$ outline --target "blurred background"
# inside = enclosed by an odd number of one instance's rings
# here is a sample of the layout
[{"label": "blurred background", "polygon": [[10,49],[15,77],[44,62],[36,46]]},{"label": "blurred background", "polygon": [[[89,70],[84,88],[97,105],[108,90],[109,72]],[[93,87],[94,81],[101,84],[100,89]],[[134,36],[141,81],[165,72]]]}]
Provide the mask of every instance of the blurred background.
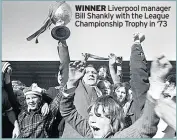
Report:
[{"label": "blurred background", "polygon": [[[47,89],[50,87],[56,86],[58,85],[57,80],[57,75],[59,66],[59,62],[57,61],[10,61],[11,64],[13,68],[12,79],[13,80],[19,80],[27,86],[31,86],[31,83],[35,82],[36,83],[41,87]],[[129,61],[123,61],[122,66],[123,77],[123,81],[128,81],[130,80],[129,67]],[[88,61],[88,64],[93,64],[97,69],[102,65],[107,65],[108,67],[108,61]],[[175,74],[176,72],[176,61],[171,61],[173,68],[170,73],[171,74]],[[150,67],[151,61],[148,61],[148,70]]]}]

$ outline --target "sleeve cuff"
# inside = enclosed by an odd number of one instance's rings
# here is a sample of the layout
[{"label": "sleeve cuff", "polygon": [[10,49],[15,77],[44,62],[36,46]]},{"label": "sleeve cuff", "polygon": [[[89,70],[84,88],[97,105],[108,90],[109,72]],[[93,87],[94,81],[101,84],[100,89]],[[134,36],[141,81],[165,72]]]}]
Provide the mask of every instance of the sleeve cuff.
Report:
[{"label": "sleeve cuff", "polygon": [[68,97],[70,94],[71,96],[74,95],[76,88],[77,87],[73,87],[69,89],[64,89],[62,93],[65,97]]},{"label": "sleeve cuff", "polygon": [[150,87],[148,93],[151,97],[152,98],[155,100],[161,99],[160,98],[160,97],[165,88],[165,83],[157,81],[153,81],[150,77],[149,79],[150,83]]},{"label": "sleeve cuff", "polygon": [[8,112],[13,110],[13,109],[12,107],[7,110],[5,111]]}]

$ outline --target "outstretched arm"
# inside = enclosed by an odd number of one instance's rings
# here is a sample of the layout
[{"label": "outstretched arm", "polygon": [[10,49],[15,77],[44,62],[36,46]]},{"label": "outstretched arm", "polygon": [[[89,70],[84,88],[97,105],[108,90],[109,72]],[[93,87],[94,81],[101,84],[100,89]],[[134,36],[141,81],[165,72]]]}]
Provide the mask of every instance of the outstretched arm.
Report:
[{"label": "outstretched arm", "polygon": [[165,57],[160,57],[154,61],[153,62],[151,66],[151,70],[150,87],[147,96],[147,98],[143,114],[133,125],[124,130],[118,134],[115,135],[116,138],[150,138],[154,136],[156,134],[157,130],[157,125],[159,121],[159,119],[156,114],[154,110],[155,106],[163,91],[165,87],[165,81],[164,83],[165,77],[169,72],[172,67],[170,63],[167,61]]},{"label": "outstretched arm", "polygon": [[68,79],[69,64],[70,60],[69,52],[68,47],[66,43],[66,41],[60,41],[58,44],[57,48],[59,57],[60,59],[60,65],[59,69],[62,77],[62,81],[61,85],[64,86],[66,83]]},{"label": "outstretched arm", "polygon": [[[61,75],[62,79],[61,77],[61,86],[59,90],[59,91],[56,96],[52,101],[49,106],[49,113],[52,115],[47,115],[51,117],[49,118],[48,119],[50,120],[48,125],[49,127],[50,128],[56,116],[58,111],[59,111],[59,107],[62,96],[62,92],[61,94],[62,89],[65,85],[68,80],[68,76],[69,66],[70,58],[69,54],[68,47],[65,40],[61,41],[59,41],[58,44],[57,49],[60,60],[60,64],[59,71]],[[60,76],[59,74],[58,76]]]},{"label": "outstretched arm", "polygon": [[131,48],[130,66],[130,79],[131,77],[130,83],[132,92],[133,100],[132,107],[131,107],[134,114],[132,121],[134,122],[141,116],[142,112],[143,109],[145,104],[147,92],[149,88],[149,83],[148,76],[149,78],[147,67],[147,62],[141,45],[140,42],[135,42],[140,40],[139,37],[138,33],[136,37],[135,35],[135,39],[137,37],[138,40],[136,40]]},{"label": "outstretched arm", "polygon": [[[121,80],[122,76],[122,68],[121,64],[122,62],[118,64],[116,63],[117,59],[116,55],[114,54],[110,54],[109,57],[109,68],[111,76],[112,79],[114,84],[120,84],[122,79]],[[117,74],[114,67],[116,64],[117,68]]]},{"label": "outstretched arm", "polygon": [[68,123],[81,135],[85,137],[92,137],[92,134],[89,126],[87,120],[78,113],[73,103],[74,99],[74,95],[75,89],[77,86],[80,78],[81,79],[83,77],[85,69],[84,71],[84,69],[83,62],[79,62],[75,61],[77,62],[70,63],[69,72],[69,78],[67,84],[67,91],[66,89],[63,93],[63,97],[60,103],[60,110],[61,114]]},{"label": "outstretched arm", "polygon": [[[88,122],[85,118],[80,115],[76,109],[76,108],[73,103],[74,99],[75,91],[75,87],[71,88],[69,88],[63,92],[63,96],[61,101],[60,104],[60,112],[63,117],[66,121],[67,122],[73,127],[71,128],[74,128],[81,136],[89,138],[92,138],[92,134],[90,128],[88,124]],[[69,85],[68,87],[70,87]]]},{"label": "outstretched arm", "polygon": [[157,105],[155,109],[157,115],[161,118],[171,127],[176,131],[176,102],[175,102],[172,100],[166,99],[162,99],[164,100],[159,100]]},{"label": "outstretched arm", "polygon": [[5,83],[4,88],[6,91],[8,95],[9,100],[16,114],[16,116],[20,113],[19,106],[20,108],[19,102],[18,104],[17,99],[13,91],[12,85],[10,77],[10,74],[6,72],[4,75],[4,77]]}]

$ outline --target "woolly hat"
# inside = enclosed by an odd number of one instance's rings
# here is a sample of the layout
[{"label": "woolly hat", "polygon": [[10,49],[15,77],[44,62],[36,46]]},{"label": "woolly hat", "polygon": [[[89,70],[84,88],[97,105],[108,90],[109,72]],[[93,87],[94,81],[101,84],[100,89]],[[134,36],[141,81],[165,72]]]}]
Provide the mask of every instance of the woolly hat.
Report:
[{"label": "woolly hat", "polygon": [[32,95],[33,94],[37,95],[42,96],[42,89],[39,87],[38,86],[36,83],[33,83],[30,87],[26,87],[23,91],[25,96],[28,95]]}]

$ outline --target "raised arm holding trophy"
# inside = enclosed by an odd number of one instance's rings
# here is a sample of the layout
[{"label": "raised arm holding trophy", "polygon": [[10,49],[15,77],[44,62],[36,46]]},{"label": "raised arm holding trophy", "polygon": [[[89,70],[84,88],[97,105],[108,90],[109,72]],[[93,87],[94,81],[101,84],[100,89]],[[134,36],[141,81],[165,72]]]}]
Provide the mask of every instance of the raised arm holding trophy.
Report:
[{"label": "raised arm holding trophy", "polygon": [[56,4],[52,6],[49,10],[49,14],[43,26],[37,31],[26,39],[29,41],[30,41],[36,37],[36,43],[38,43],[38,38],[40,34],[41,34],[49,28],[52,24],[56,25],[57,26],[53,28],[51,32],[52,37],[57,40],[61,41],[62,40],[66,40],[70,35],[70,30],[65,26],[70,22],[72,14],[70,6],[64,1],[60,1],[62,2],[56,2]]}]

